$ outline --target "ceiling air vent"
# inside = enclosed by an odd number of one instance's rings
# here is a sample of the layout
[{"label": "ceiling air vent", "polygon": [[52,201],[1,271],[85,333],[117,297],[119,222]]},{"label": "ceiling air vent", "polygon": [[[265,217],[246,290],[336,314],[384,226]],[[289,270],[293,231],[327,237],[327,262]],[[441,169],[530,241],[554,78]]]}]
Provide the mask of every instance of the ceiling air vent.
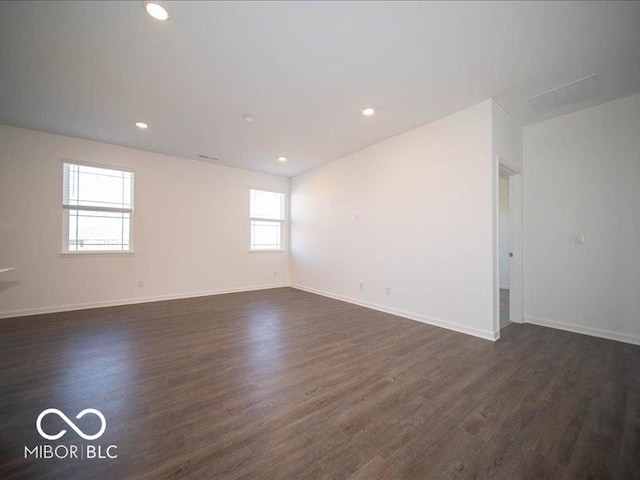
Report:
[{"label": "ceiling air vent", "polygon": [[219,161],[219,158],[207,155],[202,154],[198,154],[199,158],[210,161]]},{"label": "ceiling air vent", "polygon": [[597,97],[603,94],[598,75],[596,74],[535,96],[528,99],[529,105],[538,113],[543,113],[580,102],[589,99]]}]

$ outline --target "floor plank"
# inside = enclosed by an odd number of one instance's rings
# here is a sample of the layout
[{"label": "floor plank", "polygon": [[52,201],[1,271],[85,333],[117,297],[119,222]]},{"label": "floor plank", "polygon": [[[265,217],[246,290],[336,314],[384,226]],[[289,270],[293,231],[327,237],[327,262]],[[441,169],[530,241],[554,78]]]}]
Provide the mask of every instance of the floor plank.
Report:
[{"label": "floor plank", "polygon": [[[333,479],[640,478],[640,347],[529,325],[512,324],[502,330],[500,341],[494,343],[289,288],[1,320],[1,381],[0,478],[13,479]],[[105,434],[93,443],[119,445],[117,460],[68,460],[24,458],[24,446],[47,443],[71,445],[85,442],[72,431],[56,442],[43,440],[35,429],[35,419],[44,408],[58,408],[72,418],[84,408],[98,408],[108,420]],[[45,426],[52,433],[68,426],[54,417]],[[76,421],[87,432],[100,428],[88,418]]]}]

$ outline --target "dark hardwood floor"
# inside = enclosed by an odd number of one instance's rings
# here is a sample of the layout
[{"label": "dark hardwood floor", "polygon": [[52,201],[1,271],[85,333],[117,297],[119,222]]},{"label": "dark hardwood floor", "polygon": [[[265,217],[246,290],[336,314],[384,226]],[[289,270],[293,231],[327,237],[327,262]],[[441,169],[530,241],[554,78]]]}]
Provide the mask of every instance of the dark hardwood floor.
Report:
[{"label": "dark hardwood floor", "polygon": [[[288,288],[1,320],[1,479],[304,479],[543,479],[640,479],[640,347],[529,325],[512,324],[501,331],[501,340],[495,343]],[[117,445],[118,459],[24,459],[24,448],[40,444],[86,444]],[[42,426],[48,434],[69,430],[59,441],[44,440],[35,429],[36,418],[46,407],[62,410],[85,434],[97,432],[100,424],[92,414],[76,421],[75,415],[87,407],[100,410],[107,419],[106,432],[97,441],[84,441],[56,415],[46,416]]]}]

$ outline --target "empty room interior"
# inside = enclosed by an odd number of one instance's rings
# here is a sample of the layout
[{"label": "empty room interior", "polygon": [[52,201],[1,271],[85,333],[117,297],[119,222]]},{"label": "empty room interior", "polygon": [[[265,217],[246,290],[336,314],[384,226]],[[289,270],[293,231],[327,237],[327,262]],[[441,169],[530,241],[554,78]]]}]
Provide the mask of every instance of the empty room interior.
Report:
[{"label": "empty room interior", "polygon": [[0,1],[0,479],[85,480],[234,479],[241,480],[640,479],[640,2],[286,1],[130,1]]}]

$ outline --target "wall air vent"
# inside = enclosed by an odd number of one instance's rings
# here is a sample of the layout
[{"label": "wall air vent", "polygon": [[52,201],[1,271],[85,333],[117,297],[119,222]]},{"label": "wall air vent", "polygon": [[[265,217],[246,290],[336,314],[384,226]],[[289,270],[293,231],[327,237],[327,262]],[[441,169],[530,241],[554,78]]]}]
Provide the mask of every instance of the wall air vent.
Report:
[{"label": "wall air vent", "polygon": [[202,154],[198,154],[199,158],[209,161],[219,161],[219,158],[207,155]]},{"label": "wall air vent", "polygon": [[535,96],[528,99],[529,105],[538,113],[545,113],[559,108],[564,107],[586,100],[598,97],[602,95],[603,91],[599,80],[599,76],[596,74]]}]

